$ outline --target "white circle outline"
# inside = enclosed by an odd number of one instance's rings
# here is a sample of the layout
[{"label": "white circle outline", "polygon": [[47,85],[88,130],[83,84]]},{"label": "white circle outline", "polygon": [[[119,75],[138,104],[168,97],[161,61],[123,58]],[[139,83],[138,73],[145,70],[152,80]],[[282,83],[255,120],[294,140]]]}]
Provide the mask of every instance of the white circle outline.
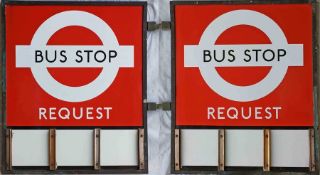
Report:
[{"label": "white circle outline", "polygon": [[[49,94],[60,100],[71,102],[80,102],[84,101],[89,100],[96,97],[106,90],[112,83],[118,73],[119,67],[116,65],[105,64],[100,74],[91,82],[85,85],[77,87],[73,87],[64,85],[57,81],[51,76],[46,67],[40,65],[36,65],[30,68],[35,79],[42,89],[46,91]],[[37,46],[42,45],[46,45],[51,36],[56,32],[61,29],[68,26],[79,26],[84,27],[94,32],[101,40],[104,45],[119,45],[116,37],[114,33],[110,27],[103,20],[96,16],[90,13],[81,11],[66,11],[57,14],[49,18],[37,29],[31,42],[31,45]]]},{"label": "white circle outline", "polygon": [[[246,86],[240,86],[234,85],[224,80],[218,73],[214,67],[214,69],[209,65],[202,64],[199,66],[200,72],[205,81],[211,89],[220,95],[228,99],[236,101],[244,102],[253,101],[264,97],[273,91],[282,81],[288,69],[288,65],[279,63],[278,65],[272,67],[270,71],[265,78],[258,82],[252,85]],[[255,27],[261,30],[268,36],[271,41],[273,45],[280,45],[278,46],[288,45],[287,40],[282,30],[272,19],[265,15],[261,13],[255,11],[249,10],[236,10],[224,14],[220,16],[209,24],[202,35],[200,40],[199,45],[211,45],[215,43],[218,38],[223,32],[231,27],[239,25],[247,25]]]}]

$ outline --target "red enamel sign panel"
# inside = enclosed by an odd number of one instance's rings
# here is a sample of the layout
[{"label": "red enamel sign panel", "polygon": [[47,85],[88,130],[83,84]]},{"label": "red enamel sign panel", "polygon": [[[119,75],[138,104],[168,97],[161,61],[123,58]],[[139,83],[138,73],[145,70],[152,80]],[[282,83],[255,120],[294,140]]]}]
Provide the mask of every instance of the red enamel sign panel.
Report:
[{"label": "red enamel sign panel", "polygon": [[143,75],[144,29],[143,25],[144,19],[144,5],[138,5],[38,5],[5,5],[6,30],[6,121],[8,126],[143,126]]},{"label": "red enamel sign panel", "polygon": [[238,5],[204,4],[196,5],[178,4],[174,6],[174,34],[175,40],[174,44],[175,50],[175,111],[176,125],[183,126],[313,126],[313,83],[312,48],[312,4],[306,4]]}]

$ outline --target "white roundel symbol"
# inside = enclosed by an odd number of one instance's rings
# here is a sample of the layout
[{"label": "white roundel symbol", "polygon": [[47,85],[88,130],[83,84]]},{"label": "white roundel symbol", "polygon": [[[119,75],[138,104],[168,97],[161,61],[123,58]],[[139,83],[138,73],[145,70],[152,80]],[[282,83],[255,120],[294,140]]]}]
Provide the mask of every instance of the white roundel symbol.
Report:
[{"label": "white roundel symbol", "polygon": [[[79,102],[89,100],[98,96],[106,90],[111,85],[115,78],[120,67],[134,67],[134,61],[133,46],[120,46],[114,33],[110,27],[100,18],[90,13],[82,11],[66,11],[57,14],[47,19],[37,30],[34,35],[30,45],[16,45],[16,67],[30,67],[33,75],[36,81],[42,89],[52,96],[63,101],[74,102]],[[79,26],[87,28],[96,34],[102,42],[103,46],[47,46],[47,43],[51,36],[59,30],[69,26]],[[100,74],[91,82],[85,85],[77,87],[73,87],[62,84],[53,78],[48,71],[46,67],[101,67],[103,68]],[[84,61],[80,63],[75,62],[75,52],[78,50],[84,50],[87,49],[101,51],[95,56],[102,58],[102,54],[101,50],[109,50],[111,49],[117,51],[117,57],[109,63],[103,62],[86,63]],[[56,50],[58,49],[66,51],[65,55],[69,59],[62,63],[57,61],[53,63],[42,63],[44,64],[35,63],[34,59],[35,55],[35,50]]]},{"label": "white roundel symbol", "polygon": [[[253,101],[266,96],[279,86],[286,74],[288,66],[303,66],[303,44],[288,44],[286,37],[280,27],[269,17],[261,13],[250,10],[236,10],[224,14],[220,16],[209,24],[209,25],[205,30],[200,40],[199,45],[188,45],[184,46],[184,67],[199,67],[202,77],[211,89],[220,95],[228,99],[242,102]],[[201,61],[202,56],[201,55],[204,49],[211,49],[232,48],[237,51],[242,52],[246,47],[255,48],[263,48],[274,49],[279,48],[286,49],[286,57],[278,63],[255,63],[257,64],[243,62],[236,56],[234,63],[225,64],[221,63],[205,63]],[[214,45],[214,44],[220,35],[229,28],[238,25],[249,25],[258,28],[268,36],[272,43],[268,45],[264,44],[258,45]],[[229,83],[222,78],[214,67],[225,67],[268,66],[272,66],[272,67],[269,73],[260,81],[255,84],[244,86],[240,86]]]}]

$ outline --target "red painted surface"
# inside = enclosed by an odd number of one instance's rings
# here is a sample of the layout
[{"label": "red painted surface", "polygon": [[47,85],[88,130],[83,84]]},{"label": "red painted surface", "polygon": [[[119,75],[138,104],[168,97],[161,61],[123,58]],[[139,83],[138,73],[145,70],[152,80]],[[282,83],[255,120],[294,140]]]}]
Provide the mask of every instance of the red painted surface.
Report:
[{"label": "red painted surface", "polygon": [[[207,4],[205,5],[177,5],[175,6],[176,74],[176,125],[183,126],[313,126],[313,105],[312,50],[312,8],[311,4],[299,4],[249,5],[221,5]],[[230,100],[223,97],[211,90],[202,77],[198,68],[184,67],[184,45],[198,45],[203,32],[209,24],[219,16],[227,12],[240,9],[253,10],[261,13],[267,16],[276,22],[280,27],[284,33],[289,44],[303,44],[304,60],[304,66],[300,67],[289,67],[287,72],[282,82],[273,92],[266,96],[257,100],[248,102],[239,102]],[[273,118],[269,119],[244,119],[240,117],[237,120],[228,118],[217,120],[207,118],[207,107],[223,107],[226,109],[230,107],[236,107],[239,111],[242,107],[247,110],[250,108],[260,107],[264,108],[277,106],[282,108],[277,119]],[[215,44],[271,44],[269,38],[260,30],[254,27],[246,25],[239,25],[230,28],[224,32],[219,37]],[[212,68],[217,70],[223,79],[234,85],[245,86],[257,83],[265,77],[272,67],[228,67]],[[261,115],[267,115],[263,111]]]},{"label": "red painted surface", "polygon": [[[6,16],[6,76],[7,106],[6,117],[8,126],[142,126],[143,122],[142,91],[143,30],[142,28],[143,18],[143,6],[65,6],[53,5],[49,6],[43,5],[39,6],[35,5],[28,6],[24,5],[7,5],[5,10]],[[120,68],[118,74],[110,87],[99,96],[90,100],[81,102],[68,102],[57,99],[47,93],[38,85],[33,76],[30,68],[17,68],[15,65],[15,45],[30,45],[32,39],[35,32],[38,28],[45,20],[54,15],[67,10],[78,10],[88,12],[97,16],[109,25],[115,34],[120,45],[134,45],[134,68]],[[65,107],[72,111],[73,106],[77,112],[82,108],[92,107],[95,109],[99,107],[112,107],[109,119],[73,119],[65,120],[58,118],[55,120],[39,120],[38,110],[40,106],[46,108],[53,107],[59,109]],[[83,27],[75,26],[70,26],[60,30],[53,35],[46,45],[102,45],[101,41],[97,35],[91,31]],[[101,73],[102,68],[48,68],[51,75],[58,81],[63,84],[70,86],[82,86],[94,80]],[[93,116],[98,114],[93,109]]]}]

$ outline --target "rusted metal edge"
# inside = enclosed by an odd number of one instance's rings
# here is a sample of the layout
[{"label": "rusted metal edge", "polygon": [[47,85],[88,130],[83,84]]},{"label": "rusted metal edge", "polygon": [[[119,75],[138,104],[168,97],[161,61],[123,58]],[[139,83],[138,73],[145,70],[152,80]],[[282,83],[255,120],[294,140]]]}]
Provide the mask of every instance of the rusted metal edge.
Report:
[{"label": "rusted metal edge", "polygon": [[6,132],[6,170],[11,171],[12,169],[12,129],[7,129]]},{"label": "rusted metal edge", "polygon": [[315,161],[315,153],[314,140],[315,138],[314,133],[315,135],[314,130],[312,127],[310,130],[309,128],[309,139],[310,145],[309,143],[310,147],[310,154],[309,167],[309,171],[314,172],[316,170]]}]

